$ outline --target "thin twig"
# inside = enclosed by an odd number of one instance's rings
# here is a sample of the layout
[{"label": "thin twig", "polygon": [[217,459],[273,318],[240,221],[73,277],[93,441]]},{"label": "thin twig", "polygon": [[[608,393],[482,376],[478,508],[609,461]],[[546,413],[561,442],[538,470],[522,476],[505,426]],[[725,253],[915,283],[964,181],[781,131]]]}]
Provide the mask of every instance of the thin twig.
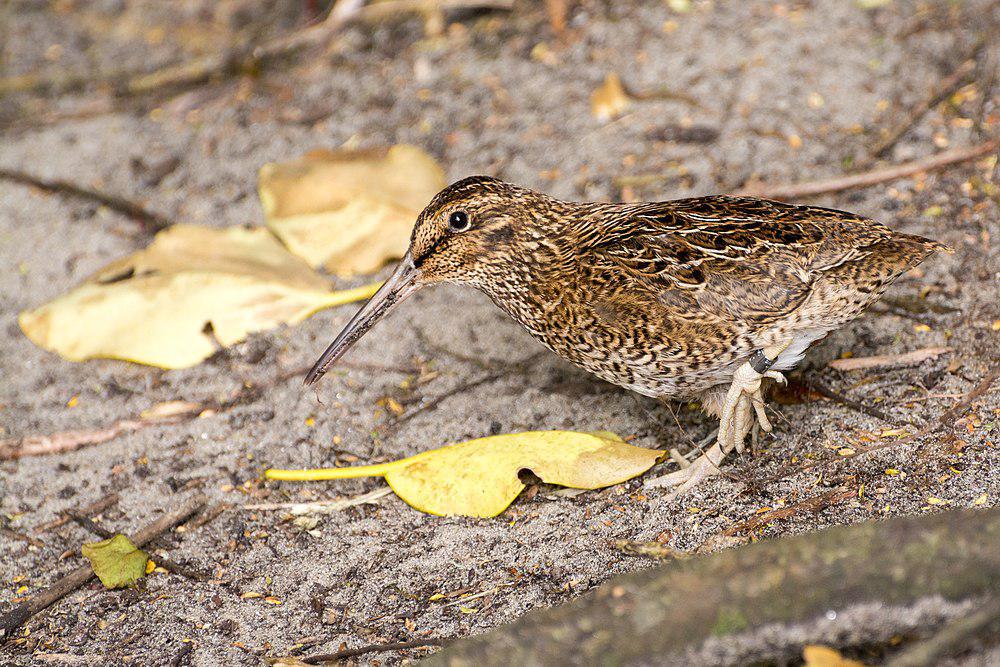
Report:
[{"label": "thin twig", "polygon": [[976,68],[976,55],[981,49],[981,42],[973,51],[972,55],[965,60],[926,97],[913,107],[903,119],[886,132],[882,139],[871,149],[871,158],[858,165],[859,166],[870,164],[873,160],[881,157],[894,147],[903,136],[917,123],[925,116],[927,112],[949,97],[969,80]]},{"label": "thin twig", "polygon": [[752,184],[735,193],[741,195],[780,199],[799,199],[856,188],[863,188],[925,172],[937,170],[951,165],[969,161],[997,152],[1000,147],[1000,140],[992,139],[981,144],[946,151],[921,159],[871,171],[828,179],[792,184]]},{"label": "thin twig", "polygon": [[834,402],[890,424],[897,425],[901,423],[900,421],[891,417],[878,409],[853,400],[838,393],[821,383],[815,380],[810,379],[805,382],[807,389],[815,392]]},{"label": "thin twig", "polygon": [[898,439],[865,447],[852,456],[840,456],[786,468],[763,480],[756,480],[740,493],[748,493],[791,476],[815,469],[822,469],[837,461],[859,457],[873,452],[905,445],[947,427],[976,400],[988,392],[1000,375],[1000,367],[996,367],[987,374],[982,381],[949,409],[944,412],[935,420],[916,432]]},{"label": "thin twig", "polygon": [[849,371],[906,367],[918,365],[927,360],[934,359],[953,350],[951,347],[931,347],[929,348],[922,348],[899,354],[868,356],[870,357],[855,357],[832,360],[827,366],[839,371]]},{"label": "thin twig", "polygon": [[[169,571],[199,581],[204,581],[208,579],[208,575],[180,564],[165,556],[160,555],[150,557],[156,564],[163,567]],[[90,518],[73,512],[67,512],[68,517],[85,529],[106,540],[114,537],[116,533],[98,524]]]},{"label": "thin twig", "polygon": [[[0,619],[0,637],[7,638],[30,618],[88,582],[95,575],[90,564],[77,568],[61,578],[53,585],[41,591],[26,602],[20,604]],[[131,541],[139,548],[180,523],[201,509],[207,502],[207,496],[199,494],[142,528],[131,537]]]},{"label": "thin twig", "polygon": [[145,420],[128,419],[119,421],[107,427],[85,431],[78,430],[66,431],[48,435],[29,436],[0,440],[0,460],[12,460],[29,456],[36,456],[61,453],[75,450],[86,446],[103,443],[118,437],[123,434],[142,429],[155,423],[164,424],[175,423],[179,420]]},{"label": "thin twig", "polygon": [[111,194],[88,188],[63,180],[49,180],[40,178],[16,169],[0,168],[0,178],[35,187],[51,192],[80,198],[100,204],[139,221],[142,225],[143,231],[152,234],[164,229],[172,224],[171,220],[121,196]]},{"label": "thin twig", "polygon": [[[75,512],[81,516],[85,516],[89,517],[103,513],[118,503],[119,497],[117,493],[111,493],[86,506],[80,508]],[[62,513],[61,517],[35,528],[33,532],[36,535],[61,526],[67,524],[71,519],[67,513]]]},{"label": "thin twig", "polygon": [[820,495],[809,498],[796,504],[759,514],[743,522],[731,526],[722,532],[722,536],[733,536],[744,532],[748,532],[774,521],[789,518],[801,512],[810,512],[815,514],[832,505],[851,497],[856,493],[855,489],[842,486]]},{"label": "thin twig", "polygon": [[183,527],[188,531],[200,528],[208,524],[227,510],[234,506],[230,503],[220,501],[206,508],[187,522]]},{"label": "thin twig", "polygon": [[404,424],[420,414],[433,410],[443,402],[456,395],[473,389],[481,385],[497,381],[503,377],[504,373],[492,373],[471,381],[460,384],[428,401],[421,403],[417,408],[406,413],[394,420],[381,425],[378,429],[378,435],[385,436],[396,431]]},{"label": "thin twig", "polygon": [[307,664],[321,664],[325,662],[333,662],[347,658],[378,652],[397,651],[423,647],[442,646],[448,643],[453,638],[427,638],[394,643],[376,644],[350,649],[345,649],[332,653],[315,655],[302,658],[301,661]]},{"label": "thin twig", "polygon": [[36,548],[40,548],[46,546],[43,542],[35,538],[17,531],[5,526],[0,526],[0,536],[15,540],[24,542]]},{"label": "thin twig", "polygon": [[[128,419],[117,421],[109,426],[92,430],[74,430],[45,435],[25,436],[0,440],[0,461],[17,459],[23,457],[62,453],[110,441],[122,435],[152,426],[176,424],[194,419],[207,410],[219,413],[248,403],[264,392],[290,379],[304,375],[311,367],[303,366],[280,372],[271,380],[257,384],[241,383],[240,389],[227,400],[206,402],[196,406],[182,414],[178,414],[168,418],[146,419]],[[417,370],[409,367],[374,364],[362,362],[340,362],[341,367],[409,374]]]},{"label": "thin twig", "polygon": [[221,52],[166,66],[150,72],[119,72],[103,77],[95,78],[88,74],[59,74],[49,77],[27,75],[0,80],[0,94],[19,92],[58,92],[102,85],[110,87],[118,96],[147,94],[166,89],[180,89],[243,73],[254,74],[288,59],[298,52],[327,43],[347,25],[356,22],[377,22],[397,17],[402,14],[475,8],[505,10],[513,9],[513,0],[388,0],[364,6],[360,0],[339,0],[324,19],[294,32],[258,45],[240,43]]}]

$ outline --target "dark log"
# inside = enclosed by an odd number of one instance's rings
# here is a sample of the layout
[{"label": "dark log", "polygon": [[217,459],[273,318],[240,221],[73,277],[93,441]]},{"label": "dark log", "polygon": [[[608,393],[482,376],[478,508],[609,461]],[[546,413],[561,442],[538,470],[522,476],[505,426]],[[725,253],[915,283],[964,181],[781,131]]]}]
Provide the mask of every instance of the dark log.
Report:
[{"label": "dark log", "polygon": [[1000,508],[981,511],[958,511],[846,526],[757,544],[694,559],[674,562],[646,571],[614,578],[585,596],[562,606],[530,612],[517,621],[480,636],[458,641],[430,659],[430,663],[446,665],[669,664],[669,656],[700,645],[706,638],[742,633],[772,623],[804,622],[869,601],[902,606],[936,595],[952,601],[997,596],[1000,585]]}]

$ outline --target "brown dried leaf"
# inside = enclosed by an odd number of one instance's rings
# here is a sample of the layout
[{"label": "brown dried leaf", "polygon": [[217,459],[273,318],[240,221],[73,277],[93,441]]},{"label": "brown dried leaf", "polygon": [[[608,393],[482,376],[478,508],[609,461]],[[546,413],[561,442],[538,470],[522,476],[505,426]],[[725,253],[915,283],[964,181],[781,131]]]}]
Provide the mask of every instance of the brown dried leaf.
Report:
[{"label": "brown dried leaf", "polygon": [[375,272],[390,260],[400,258],[405,253],[416,217],[433,196],[446,185],[444,172],[434,159],[418,147],[397,144],[386,151],[314,151],[295,161],[267,164],[260,170],[259,191],[269,227],[289,249],[313,267],[320,267],[342,276]]}]

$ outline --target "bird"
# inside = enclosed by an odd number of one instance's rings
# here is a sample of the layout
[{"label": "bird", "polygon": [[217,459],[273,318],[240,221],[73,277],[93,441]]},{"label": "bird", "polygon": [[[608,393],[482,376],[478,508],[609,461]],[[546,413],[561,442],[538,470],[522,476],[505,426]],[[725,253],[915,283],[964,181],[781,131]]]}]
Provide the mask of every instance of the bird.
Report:
[{"label": "bird", "polygon": [[811,345],[859,316],[894,280],[936,251],[951,251],[944,243],[894,230],[876,221],[844,211],[743,196],[716,195],[646,203],[598,203],[565,201],[487,176],[472,176],[453,183],[437,194],[416,218],[408,249],[392,275],[348,323],[304,378],[312,386],[351,346],[400,303],[422,287],[440,283],[457,283],[478,289],[552,352],[606,381],[657,400],[697,400],[706,413],[720,420],[715,442],[688,466],[647,483],[684,493],[712,475],[731,451],[741,452],[755,421],[764,432],[771,432],[762,389],[764,381],[784,383],[784,373],[798,365]]}]

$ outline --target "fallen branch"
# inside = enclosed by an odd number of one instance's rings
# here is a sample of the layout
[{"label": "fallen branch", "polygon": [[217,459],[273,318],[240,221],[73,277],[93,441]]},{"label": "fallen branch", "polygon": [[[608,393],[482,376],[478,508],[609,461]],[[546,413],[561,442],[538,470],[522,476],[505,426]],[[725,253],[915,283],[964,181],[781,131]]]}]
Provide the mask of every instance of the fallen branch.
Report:
[{"label": "fallen branch", "polygon": [[722,532],[722,536],[732,536],[752,531],[774,521],[788,518],[803,512],[809,512],[815,514],[830,506],[854,496],[857,490],[842,486],[817,496],[812,497],[795,504],[756,515],[745,521],[731,526]]},{"label": "fallen branch", "polygon": [[829,367],[843,372],[861,370],[895,368],[913,366],[918,365],[924,361],[932,359],[952,351],[952,347],[932,347],[923,348],[900,354],[838,359],[829,362]]},{"label": "fallen branch", "polygon": [[735,194],[741,195],[779,199],[799,199],[856,188],[863,188],[925,172],[933,171],[995,153],[1000,149],[1000,140],[992,139],[982,144],[945,151],[928,157],[880,169],[830,179],[791,184],[750,184]]},{"label": "fallen branch", "polygon": [[15,169],[0,168],[0,178],[52,192],[80,198],[100,204],[136,220],[142,223],[143,231],[153,234],[171,225],[172,221],[167,218],[123,197],[87,188],[64,180],[46,180]]},{"label": "fallen branch", "polygon": [[[0,619],[0,638],[7,638],[30,618],[85,584],[95,575],[91,566],[87,565],[77,568],[60,579],[56,583],[41,591],[26,602],[20,604]],[[199,494],[141,529],[132,536],[131,540],[136,546],[141,547],[185,520],[198,511],[207,503],[207,497]]]},{"label": "fallen branch", "polygon": [[[89,517],[100,514],[109,509],[118,503],[119,497],[117,493],[111,493],[88,505],[76,510],[76,514]],[[67,523],[71,520],[70,516],[64,512],[60,517],[38,527],[33,531],[36,535],[61,526]]]},{"label": "fallen branch", "polygon": [[13,540],[24,542],[31,546],[38,548],[45,546],[44,543],[37,539],[26,534],[24,534],[5,526],[0,526],[0,536]]},{"label": "fallen branch", "polygon": [[638,541],[632,540],[620,539],[614,541],[613,545],[615,549],[626,555],[636,556],[650,558],[657,560],[677,560],[689,558],[693,554],[675,549],[667,545],[654,541]]},{"label": "fallen branch", "polygon": [[804,464],[783,470],[763,480],[756,480],[740,493],[748,493],[782,480],[793,475],[815,469],[823,469],[835,462],[859,457],[873,452],[905,445],[949,426],[971,403],[985,394],[1000,376],[1000,366],[987,374],[982,381],[954,405],[926,426],[916,432],[898,439],[865,447],[853,455],[836,457]]},{"label": "fallen branch", "polygon": [[871,150],[871,158],[863,164],[869,163],[873,160],[881,157],[896,145],[901,138],[933,108],[949,97],[968,81],[976,68],[975,54],[980,51],[982,43],[973,50],[972,56],[965,60],[947,77],[936,87],[932,93],[913,107],[903,120],[899,122],[886,132]]},{"label": "fallen branch", "polygon": [[[209,577],[203,573],[180,564],[165,556],[149,556],[155,564],[171,572],[199,581],[206,581]],[[88,517],[69,511],[68,517],[85,529],[106,540],[114,537],[116,533],[98,524]]]},{"label": "fallen branch", "polygon": [[807,388],[834,402],[882,421],[891,424],[899,424],[900,422],[878,409],[848,398],[840,394],[820,383],[814,380],[807,380],[805,383]]},{"label": "fallen branch", "polygon": [[118,96],[147,94],[162,89],[179,89],[242,73],[255,74],[307,48],[316,47],[328,42],[347,25],[357,22],[378,22],[407,13],[423,13],[462,9],[486,9],[509,10],[513,8],[513,0],[388,0],[364,6],[363,0],[338,0],[323,20],[289,34],[258,45],[238,44],[222,52],[171,65],[146,73],[120,72],[97,79],[88,74],[59,74],[48,77],[28,75],[0,80],[0,94],[19,92],[60,92],[79,89],[93,85],[110,87]]},{"label": "fallen branch", "polygon": [[0,460],[12,460],[27,456],[36,456],[61,453],[75,450],[85,446],[103,443],[124,434],[144,428],[154,423],[168,423],[161,420],[157,421],[128,419],[119,421],[107,427],[91,430],[75,430],[40,436],[30,436],[0,440]]},{"label": "fallen branch", "polygon": [[397,651],[423,647],[440,646],[445,645],[452,638],[428,638],[394,643],[376,644],[350,649],[345,649],[327,654],[321,654],[305,657],[300,660],[307,664],[321,664],[327,662],[333,662],[370,653],[378,652]]},{"label": "fallen branch", "polygon": [[[995,546],[1000,536],[1000,508],[975,512],[950,512],[841,526],[812,533],[768,541],[663,565],[637,573],[615,577],[583,596],[554,608],[531,610],[515,622],[474,637],[457,640],[426,660],[427,665],[684,664],[683,651],[696,648],[709,638],[739,635],[767,626],[803,624],[863,604],[879,604],[886,611],[938,596],[960,602],[996,594],[1000,573],[1000,551]],[[727,655],[727,663],[777,663],[788,656],[779,645],[771,655]],[[880,629],[887,641],[895,630],[891,626]]]},{"label": "fallen branch", "polygon": [[[167,418],[133,419],[120,420],[109,426],[92,430],[72,430],[47,435],[25,436],[0,440],[0,461],[17,459],[23,457],[63,453],[84,447],[104,443],[125,434],[152,426],[182,423],[196,418],[207,410],[217,413],[245,404],[271,388],[290,379],[304,375],[310,367],[304,366],[279,373],[272,380],[255,385],[245,383],[227,400],[193,405],[190,409]],[[405,373],[414,373],[417,369],[359,362],[339,362],[338,366],[350,369]]]}]

